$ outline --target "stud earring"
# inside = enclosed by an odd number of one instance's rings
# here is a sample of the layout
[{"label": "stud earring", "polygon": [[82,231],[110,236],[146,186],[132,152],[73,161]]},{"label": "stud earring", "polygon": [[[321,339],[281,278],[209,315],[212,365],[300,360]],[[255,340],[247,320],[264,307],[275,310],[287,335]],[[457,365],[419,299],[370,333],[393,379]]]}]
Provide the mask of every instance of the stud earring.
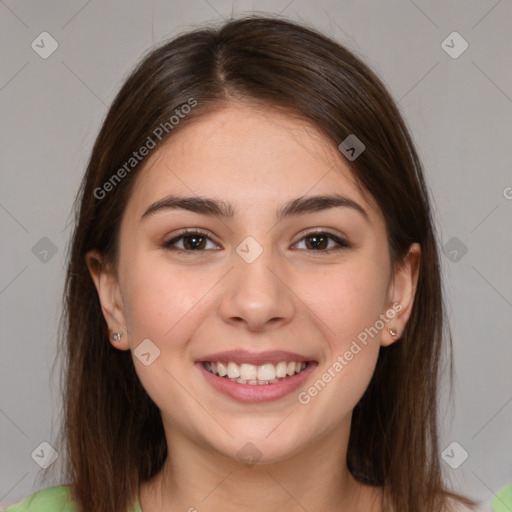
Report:
[{"label": "stud earring", "polygon": [[397,335],[397,331],[395,329],[389,328],[388,328],[388,330],[391,335],[392,337],[393,335],[393,337]]},{"label": "stud earring", "polygon": [[112,340],[115,341],[119,341],[122,335],[122,333],[121,332],[117,332],[112,335]]}]

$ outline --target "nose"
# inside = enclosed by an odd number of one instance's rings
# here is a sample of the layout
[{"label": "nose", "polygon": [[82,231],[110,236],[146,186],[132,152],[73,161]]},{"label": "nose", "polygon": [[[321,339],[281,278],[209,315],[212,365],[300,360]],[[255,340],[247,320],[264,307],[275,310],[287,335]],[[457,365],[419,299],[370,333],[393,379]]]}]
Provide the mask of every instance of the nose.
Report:
[{"label": "nose", "polygon": [[235,253],[233,256],[234,268],[226,277],[219,312],[224,321],[235,326],[244,326],[251,331],[262,331],[284,325],[292,319],[295,312],[294,296],[283,270],[279,271],[279,265],[271,260],[270,251],[264,251],[253,263],[247,263]]}]

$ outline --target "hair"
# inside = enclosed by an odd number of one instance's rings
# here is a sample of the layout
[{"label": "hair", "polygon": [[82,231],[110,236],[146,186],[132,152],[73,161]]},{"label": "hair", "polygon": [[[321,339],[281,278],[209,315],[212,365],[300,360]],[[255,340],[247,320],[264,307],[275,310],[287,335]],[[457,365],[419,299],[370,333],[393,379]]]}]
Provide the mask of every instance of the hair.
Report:
[{"label": "hair", "polygon": [[[411,315],[400,340],[381,349],[372,380],[353,411],[346,465],[357,481],[384,488],[385,509],[400,512],[441,512],[452,498],[471,507],[478,503],[446,488],[438,443],[438,382],[442,350],[448,348],[450,383],[453,387],[452,341],[446,323],[438,249],[428,190],[419,158],[400,112],[379,78],[352,51],[313,29],[277,17],[251,16],[228,21],[219,27],[196,28],[152,49],[131,73],[118,92],[98,134],[74,205],[75,225],[69,248],[59,348],[63,356],[63,419],[60,436],[65,447],[66,473],[75,500],[82,511],[124,512],[137,496],[139,485],[160,471],[168,454],[160,411],[139,382],[130,352],[113,348],[96,290],[84,256],[94,248],[116,269],[120,222],[136,178],[148,157],[144,157],[128,171],[125,163],[154,136],[156,127],[167,126],[162,142],[195,119],[240,100],[274,108],[312,123],[336,147],[352,133],[367,146],[355,161],[347,162],[361,189],[370,194],[384,215],[393,264],[400,265],[412,242],[420,243],[421,253],[417,290]],[[169,122],[177,109],[194,101],[198,103],[171,128]],[[109,181],[112,185],[104,198],[97,192]]]}]

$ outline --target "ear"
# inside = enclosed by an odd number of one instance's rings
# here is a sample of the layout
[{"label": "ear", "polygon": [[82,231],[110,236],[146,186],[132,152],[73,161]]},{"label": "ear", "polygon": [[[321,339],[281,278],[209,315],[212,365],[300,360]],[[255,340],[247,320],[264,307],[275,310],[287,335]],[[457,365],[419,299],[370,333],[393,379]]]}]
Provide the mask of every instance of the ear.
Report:
[{"label": "ear", "polygon": [[[109,332],[109,340],[114,347],[121,350],[129,350],[130,346],[128,340],[126,324],[123,307],[122,299],[116,274],[110,265],[106,264],[102,255],[96,250],[92,250],[87,253],[85,258],[91,276],[96,288],[104,317],[107,323]],[[112,341],[112,335],[119,332],[122,333],[122,338],[118,341]]]},{"label": "ear", "polygon": [[[413,308],[414,300],[416,291],[420,265],[421,249],[419,243],[412,243],[402,262],[397,263],[393,273],[388,292],[388,299],[386,315],[389,319],[384,330],[382,331],[381,342],[381,346],[386,346],[390,345],[399,339],[402,335]],[[388,329],[397,333],[393,336]]]}]

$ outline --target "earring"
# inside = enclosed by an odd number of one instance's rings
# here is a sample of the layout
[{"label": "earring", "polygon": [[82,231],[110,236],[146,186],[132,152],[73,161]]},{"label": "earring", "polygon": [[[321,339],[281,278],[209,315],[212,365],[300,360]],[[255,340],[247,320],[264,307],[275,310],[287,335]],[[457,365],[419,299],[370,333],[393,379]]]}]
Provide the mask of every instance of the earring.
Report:
[{"label": "earring", "polygon": [[112,335],[112,340],[115,341],[119,341],[122,335],[122,333],[121,332],[117,332]]},{"label": "earring", "polygon": [[393,337],[397,335],[397,331],[395,329],[389,328],[388,328],[388,330],[391,335],[392,337],[393,335]]}]

